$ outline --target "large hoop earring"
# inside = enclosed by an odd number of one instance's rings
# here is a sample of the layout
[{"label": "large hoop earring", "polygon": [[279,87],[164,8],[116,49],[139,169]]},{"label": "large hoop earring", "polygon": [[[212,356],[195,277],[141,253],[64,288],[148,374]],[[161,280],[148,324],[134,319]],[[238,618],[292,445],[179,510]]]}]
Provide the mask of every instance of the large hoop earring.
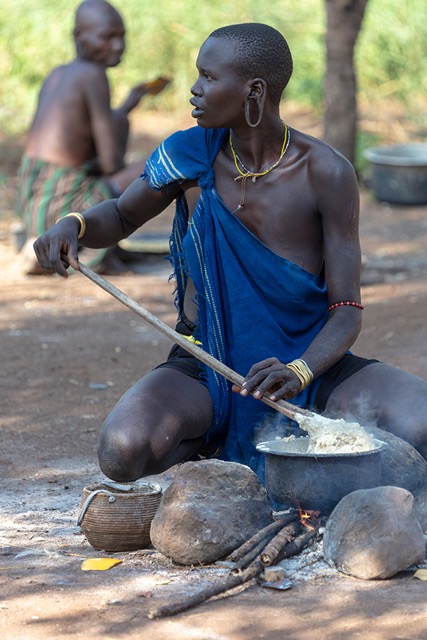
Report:
[{"label": "large hoop earring", "polygon": [[250,110],[249,103],[249,96],[245,100],[245,118],[246,122],[250,127],[254,128],[258,126],[262,120],[264,108],[264,102],[265,104],[264,96],[260,97],[262,98],[256,97],[255,100],[259,111],[259,115],[257,120],[254,124],[251,120]]}]

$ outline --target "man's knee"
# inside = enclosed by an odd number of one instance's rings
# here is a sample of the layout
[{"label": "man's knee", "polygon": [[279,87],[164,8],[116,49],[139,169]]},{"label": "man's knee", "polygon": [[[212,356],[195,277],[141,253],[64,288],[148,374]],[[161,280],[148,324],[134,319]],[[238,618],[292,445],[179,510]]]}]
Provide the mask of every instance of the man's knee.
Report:
[{"label": "man's knee", "polygon": [[[193,442],[202,437],[209,427],[212,419],[208,392],[200,383],[179,372],[164,368],[153,371],[131,388],[120,400],[106,419],[101,430],[98,452],[99,462],[102,471],[109,477],[117,481],[132,481],[144,476],[160,473],[174,464],[185,455],[182,444],[187,441]],[[172,392],[168,394],[163,390],[172,388]],[[192,389],[190,397],[188,386]],[[186,448],[194,448],[193,444]]]},{"label": "man's knee", "polygon": [[145,475],[145,469],[147,458],[147,453],[150,449],[141,440],[137,443],[123,431],[115,431],[111,430],[101,432],[98,448],[98,458],[100,467],[103,473],[111,479],[120,482],[131,482]]}]

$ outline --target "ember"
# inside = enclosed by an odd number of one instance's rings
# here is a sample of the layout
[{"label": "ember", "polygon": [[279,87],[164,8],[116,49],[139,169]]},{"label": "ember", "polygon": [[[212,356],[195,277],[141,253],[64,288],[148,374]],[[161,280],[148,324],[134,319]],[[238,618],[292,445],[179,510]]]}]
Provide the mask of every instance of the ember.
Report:
[{"label": "ember", "polygon": [[301,524],[307,528],[311,530],[315,529],[315,527],[308,523],[313,518],[314,521],[320,514],[320,511],[303,511],[298,501],[297,504],[298,512]]}]

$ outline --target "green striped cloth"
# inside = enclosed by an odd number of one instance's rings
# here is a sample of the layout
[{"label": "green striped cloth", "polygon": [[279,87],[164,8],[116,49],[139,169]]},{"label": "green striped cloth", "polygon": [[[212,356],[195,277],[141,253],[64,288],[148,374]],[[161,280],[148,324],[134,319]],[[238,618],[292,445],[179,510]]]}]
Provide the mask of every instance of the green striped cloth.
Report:
[{"label": "green striped cloth", "polygon": [[[105,200],[113,197],[112,189],[107,181],[101,177],[88,175],[86,166],[74,167],[62,167],[37,159],[27,156],[23,156],[19,172],[18,205],[18,212],[24,223],[28,237],[38,237],[62,217],[73,211],[81,212]],[[102,261],[107,249],[86,251],[91,254],[91,265],[93,266]]]}]

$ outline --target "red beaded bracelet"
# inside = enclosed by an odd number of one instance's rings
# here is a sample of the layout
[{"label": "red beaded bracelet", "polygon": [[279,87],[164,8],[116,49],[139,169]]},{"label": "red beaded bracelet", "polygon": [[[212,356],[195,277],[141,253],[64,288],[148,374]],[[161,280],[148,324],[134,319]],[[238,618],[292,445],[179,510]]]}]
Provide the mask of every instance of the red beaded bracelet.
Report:
[{"label": "red beaded bracelet", "polygon": [[362,310],[365,308],[362,304],[352,301],[341,301],[343,302],[336,303],[329,306],[328,311],[330,312],[335,309],[342,306],[351,306],[356,307]]}]

